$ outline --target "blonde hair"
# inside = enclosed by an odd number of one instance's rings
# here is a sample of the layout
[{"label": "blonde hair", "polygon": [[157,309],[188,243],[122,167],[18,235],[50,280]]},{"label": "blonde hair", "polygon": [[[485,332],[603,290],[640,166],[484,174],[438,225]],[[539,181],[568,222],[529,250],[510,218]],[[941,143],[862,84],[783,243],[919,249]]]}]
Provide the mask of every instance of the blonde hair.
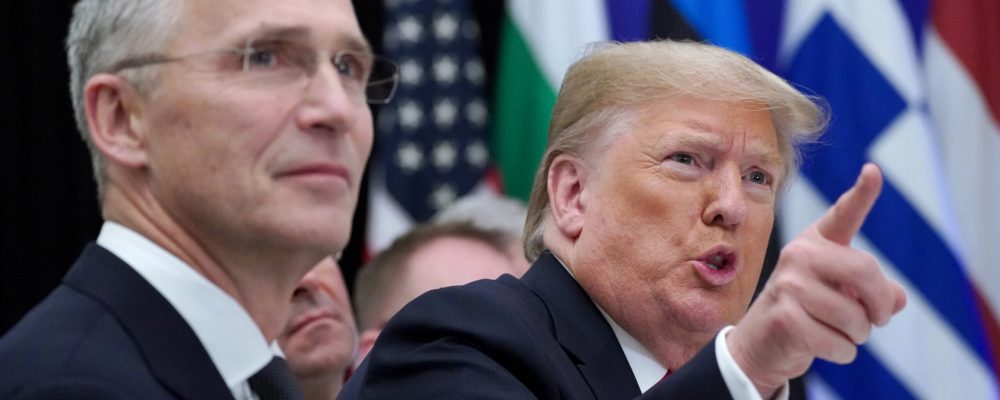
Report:
[{"label": "blonde hair", "polygon": [[[524,251],[529,261],[534,261],[545,248],[542,236],[548,209],[547,176],[553,159],[560,154],[571,154],[579,157],[591,168],[597,159],[592,152],[602,148],[616,135],[627,130],[635,114],[655,101],[676,97],[690,97],[736,103],[763,104],[770,113],[778,135],[779,147],[786,166],[785,176],[799,165],[798,146],[813,141],[825,128],[829,119],[826,105],[821,99],[802,94],[782,79],[742,55],[712,45],[664,40],[651,42],[605,43],[593,47],[567,70],[553,111],[548,132],[548,146],[535,178],[529,202],[524,233]],[[781,179],[783,187],[787,179]]]}]

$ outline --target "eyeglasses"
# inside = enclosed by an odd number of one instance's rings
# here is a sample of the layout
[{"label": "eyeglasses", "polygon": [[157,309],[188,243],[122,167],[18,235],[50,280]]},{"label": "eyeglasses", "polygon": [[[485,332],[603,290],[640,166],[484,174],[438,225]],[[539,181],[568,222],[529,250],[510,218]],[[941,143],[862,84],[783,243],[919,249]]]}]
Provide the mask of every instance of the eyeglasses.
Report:
[{"label": "eyeglasses", "polygon": [[[153,54],[125,59],[114,65],[110,72],[115,73],[128,69],[205,57],[222,57],[217,60],[218,67],[238,72],[238,78],[242,84],[267,89],[286,87],[304,89],[318,70],[322,58],[320,52],[309,46],[286,39],[250,39],[243,48],[225,48],[172,57],[158,54]],[[385,104],[391,100],[396,90],[399,78],[398,67],[395,63],[383,57],[365,51],[351,50],[340,50],[330,58],[333,68],[339,75],[346,92],[356,98],[363,98],[370,104]]]}]

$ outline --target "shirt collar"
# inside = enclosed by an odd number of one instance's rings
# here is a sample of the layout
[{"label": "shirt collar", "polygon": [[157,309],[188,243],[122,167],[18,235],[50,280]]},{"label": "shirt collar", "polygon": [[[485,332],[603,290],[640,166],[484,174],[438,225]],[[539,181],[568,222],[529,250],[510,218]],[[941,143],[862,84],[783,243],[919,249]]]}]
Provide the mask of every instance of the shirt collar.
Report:
[{"label": "shirt collar", "polygon": [[[641,392],[645,392],[662,380],[668,370],[659,363],[647,348],[646,348],[620,326],[594,301],[594,304],[611,327],[619,344],[621,347]],[[553,254],[553,256],[575,280],[575,275],[558,257]]]},{"label": "shirt collar", "polygon": [[108,221],[103,224],[97,243],[124,261],[153,286],[177,311],[192,329],[204,347],[229,388],[235,392],[245,386],[248,378],[268,363],[275,355],[284,356],[276,343],[269,344],[252,318],[239,304],[236,300],[184,262],[155,243],[127,227]]}]

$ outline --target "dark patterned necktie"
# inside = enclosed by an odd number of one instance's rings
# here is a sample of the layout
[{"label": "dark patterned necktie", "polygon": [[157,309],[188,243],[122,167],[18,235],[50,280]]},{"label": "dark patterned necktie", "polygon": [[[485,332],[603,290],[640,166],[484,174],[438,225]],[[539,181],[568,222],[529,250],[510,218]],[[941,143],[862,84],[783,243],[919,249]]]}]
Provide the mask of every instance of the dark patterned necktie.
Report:
[{"label": "dark patterned necktie", "polygon": [[283,358],[275,356],[267,365],[248,379],[249,384],[251,388],[261,400],[303,400],[303,395],[290,368]]}]

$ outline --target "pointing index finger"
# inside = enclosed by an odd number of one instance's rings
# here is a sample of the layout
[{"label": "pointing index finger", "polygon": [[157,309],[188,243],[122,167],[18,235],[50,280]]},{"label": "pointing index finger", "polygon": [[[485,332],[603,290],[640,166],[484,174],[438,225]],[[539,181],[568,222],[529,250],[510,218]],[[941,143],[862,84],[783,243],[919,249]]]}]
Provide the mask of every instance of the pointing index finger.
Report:
[{"label": "pointing index finger", "polygon": [[817,221],[817,228],[822,236],[832,241],[845,246],[849,244],[852,237],[858,232],[880,192],[882,185],[882,175],[880,169],[872,163],[866,163],[863,167],[855,184],[837,199],[836,203]]}]

